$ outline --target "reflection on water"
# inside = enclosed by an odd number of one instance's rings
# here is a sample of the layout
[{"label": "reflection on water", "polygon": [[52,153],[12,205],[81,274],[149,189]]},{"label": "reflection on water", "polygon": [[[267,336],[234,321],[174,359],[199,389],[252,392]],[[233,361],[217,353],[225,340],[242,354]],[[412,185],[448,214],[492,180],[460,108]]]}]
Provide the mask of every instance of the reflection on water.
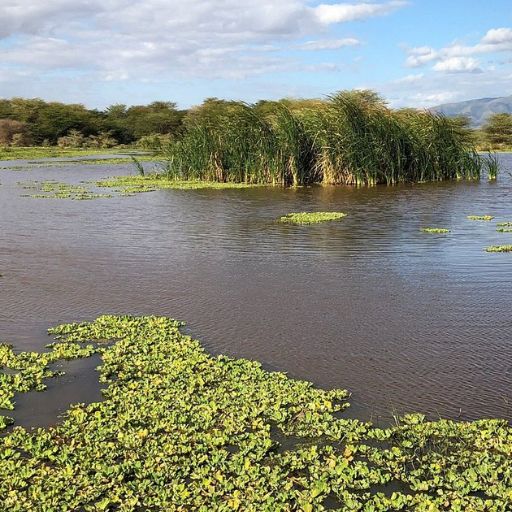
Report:
[{"label": "reflection on water", "polygon": [[[188,328],[212,352],[258,359],[268,367],[287,371],[291,376],[308,379],[321,386],[351,389],[354,415],[365,417],[417,410],[435,416],[471,418],[494,416],[512,419],[512,255],[486,253],[482,250],[489,244],[512,243],[512,234],[495,232],[495,223],[470,222],[466,215],[490,214],[512,222],[512,179],[505,171],[496,183],[454,183],[365,188],[315,187],[292,190],[264,189],[216,191],[166,191],[91,201],[46,200],[20,197],[24,192],[16,182],[32,180],[56,180],[76,183],[114,174],[133,173],[132,166],[76,165],[68,167],[35,167],[28,171],[0,170],[0,338],[22,349],[41,349],[48,340],[44,333],[46,327],[63,322],[90,319],[102,313],[163,314],[188,321]],[[332,210],[349,213],[341,222],[305,227],[275,224],[274,219],[291,211]],[[20,412],[37,424],[38,409],[20,399]],[[418,230],[426,226],[450,227],[450,235],[426,235]],[[89,382],[90,398],[96,401],[99,387]],[[512,155],[501,156],[506,169],[512,170]],[[53,403],[50,392],[37,398]]]}]

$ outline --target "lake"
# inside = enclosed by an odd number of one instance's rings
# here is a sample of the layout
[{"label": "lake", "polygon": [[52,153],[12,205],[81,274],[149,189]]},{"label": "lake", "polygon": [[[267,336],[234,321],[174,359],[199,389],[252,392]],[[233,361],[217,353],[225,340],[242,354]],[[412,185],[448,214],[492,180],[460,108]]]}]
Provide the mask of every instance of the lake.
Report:
[{"label": "lake", "polygon": [[[261,188],[234,190],[165,190],[124,197],[79,201],[29,198],[19,182],[53,180],[74,183],[134,172],[133,165],[90,165],[61,162],[59,166],[21,162],[0,162],[0,318],[0,339],[22,350],[43,350],[49,340],[45,328],[65,322],[90,320],[103,313],[164,315],[187,321],[187,330],[211,352],[259,360],[266,368],[286,371],[292,377],[310,380],[321,387],[350,389],[353,417],[386,421],[393,413],[422,412],[430,416],[469,419],[492,417],[512,419],[512,254],[488,254],[483,249],[490,244],[512,244],[512,233],[496,233],[496,222],[512,220],[512,154],[501,155],[502,173],[497,182],[459,182],[363,188],[317,186],[297,189]],[[49,391],[17,397],[16,423],[31,426],[52,425],[71,402],[97,400],[101,397],[95,369],[99,359],[70,362],[66,376],[49,382]],[[346,211],[342,221],[310,226],[281,225],[274,220],[290,211]],[[452,232],[444,235],[421,234],[420,227],[448,227]],[[471,222],[467,215],[495,215],[494,222]]]}]

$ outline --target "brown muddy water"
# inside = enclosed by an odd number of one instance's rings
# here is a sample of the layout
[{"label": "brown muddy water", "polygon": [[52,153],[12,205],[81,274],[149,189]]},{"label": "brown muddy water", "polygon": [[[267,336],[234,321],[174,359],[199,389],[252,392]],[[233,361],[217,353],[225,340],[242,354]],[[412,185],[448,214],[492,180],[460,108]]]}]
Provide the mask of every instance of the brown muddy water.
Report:
[{"label": "brown muddy water", "polygon": [[[211,352],[259,360],[268,368],[282,370],[323,387],[339,387],[351,390],[352,415],[366,419],[389,418],[391,413],[422,412],[434,417],[471,419],[489,417],[512,419],[512,254],[486,254],[483,249],[490,244],[512,244],[512,234],[496,233],[496,222],[512,220],[512,155],[501,155],[503,171],[497,183],[452,183],[366,188],[328,187],[200,191],[160,191],[128,197],[82,201],[27,198],[18,182],[49,179],[73,183],[133,172],[134,167],[72,164],[57,167],[33,165],[24,171],[25,162],[0,162],[0,284],[0,340],[12,343],[18,350],[42,350],[49,341],[45,328],[64,322],[88,320],[105,313],[165,315],[187,321],[189,331]],[[16,423],[30,426],[54,424],[70,403],[99,400],[100,391],[95,370],[98,359],[67,364],[68,375],[50,382],[49,391],[17,397]],[[290,211],[338,210],[349,214],[343,221],[308,227],[275,224],[274,219]],[[418,231],[426,225],[451,228],[449,235],[427,235]],[[466,215],[494,214],[494,222],[470,222]]]}]

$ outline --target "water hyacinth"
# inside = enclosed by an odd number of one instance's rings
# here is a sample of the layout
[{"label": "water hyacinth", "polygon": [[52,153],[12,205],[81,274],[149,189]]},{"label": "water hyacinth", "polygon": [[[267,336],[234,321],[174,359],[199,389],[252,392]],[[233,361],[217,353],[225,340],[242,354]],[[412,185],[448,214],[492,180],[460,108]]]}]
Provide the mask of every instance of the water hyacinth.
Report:
[{"label": "water hyacinth", "polygon": [[512,222],[506,221],[508,222],[501,222],[497,224],[497,232],[506,233],[511,233],[512,231]]},{"label": "water hyacinth", "polygon": [[450,232],[450,230],[446,228],[442,228],[424,227],[426,228],[421,228],[420,231],[424,233],[437,234],[445,234]]},{"label": "water hyacinth", "polygon": [[26,190],[32,190],[36,192],[27,196],[31,198],[46,199],[60,199],[83,200],[87,200],[103,198],[111,198],[112,194],[101,194],[93,192],[88,188],[82,185],[76,185],[54,181],[36,182],[21,183],[22,188]]},{"label": "water hyacinth", "polygon": [[489,215],[470,215],[466,217],[468,220],[477,221],[491,221],[495,218],[493,216]]},{"label": "water hyacinth", "polygon": [[512,245],[499,245],[497,246],[490,246],[486,248],[486,252],[499,253],[512,252]]},{"label": "water hyacinth", "polygon": [[[377,512],[448,510],[452,511],[509,510],[512,506],[512,429],[505,421],[483,420],[470,423],[444,420],[428,421],[422,415],[408,415],[383,430],[365,422],[343,417],[348,393],[342,390],[321,390],[309,383],[288,378],[284,373],[266,371],[256,362],[206,354],[198,342],[180,332],[181,323],[162,317],[103,316],[91,323],[67,324],[51,330],[61,351],[69,347],[93,346],[102,356],[101,380],[105,385],[103,402],[71,406],[62,423],[52,428],[29,431],[18,427],[0,437],[0,493],[3,509],[15,512],[62,510],[107,511],[284,511],[364,510]],[[1,365],[18,365],[9,349],[3,349]],[[22,361],[36,359],[42,356],[24,352],[16,357]],[[101,346],[108,339],[116,343]]]},{"label": "water hyacinth", "polygon": [[290,213],[280,217],[278,221],[282,223],[301,224],[313,224],[337,220],[341,219],[346,217],[346,213],[338,212],[302,212],[298,213]]}]

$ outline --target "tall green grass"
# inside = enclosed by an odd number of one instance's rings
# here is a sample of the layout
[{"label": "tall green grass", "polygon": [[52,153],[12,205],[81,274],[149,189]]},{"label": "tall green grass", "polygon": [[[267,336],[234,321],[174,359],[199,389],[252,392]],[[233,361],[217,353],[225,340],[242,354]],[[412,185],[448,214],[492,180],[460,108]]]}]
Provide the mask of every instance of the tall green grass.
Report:
[{"label": "tall green grass", "polygon": [[217,100],[209,100],[190,115],[185,124],[186,128],[183,137],[169,146],[166,170],[170,179],[302,185],[317,183],[363,185],[390,184],[457,179],[478,179],[484,163],[475,150],[467,133],[447,118],[428,112],[413,110],[392,110],[372,91],[344,91],[329,97],[324,101],[301,101],[261,102],[255,105]]}]

